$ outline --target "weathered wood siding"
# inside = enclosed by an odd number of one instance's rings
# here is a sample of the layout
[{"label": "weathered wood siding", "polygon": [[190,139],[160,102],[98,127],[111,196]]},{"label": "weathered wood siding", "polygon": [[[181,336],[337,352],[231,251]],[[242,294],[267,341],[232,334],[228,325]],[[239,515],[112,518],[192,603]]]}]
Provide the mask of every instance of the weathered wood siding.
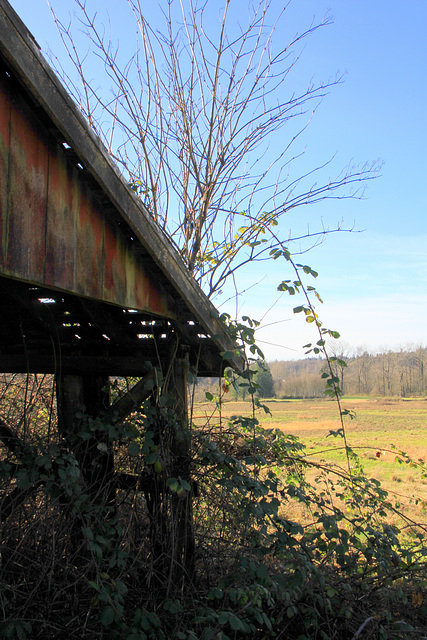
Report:
[{"label": "weathered wood siding", "polygon": [[91,188],[77,162],[70,162],[70,152],[44,127],[31,107],[18,92],[13,90],[8,74],[2,73],[0,82],[0,274],[130,308],[174,318],[174,302],[161,286],[159,279],[147,269],[143,258],[135,248],[129,235],[129,228],[123,229],[111,213],[105,211],[105,204]]}]

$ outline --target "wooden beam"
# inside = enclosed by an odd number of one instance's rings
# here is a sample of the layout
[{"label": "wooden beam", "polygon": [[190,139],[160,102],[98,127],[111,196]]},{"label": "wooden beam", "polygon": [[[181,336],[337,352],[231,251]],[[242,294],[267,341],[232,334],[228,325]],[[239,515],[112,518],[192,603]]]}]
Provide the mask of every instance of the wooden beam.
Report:
[{"label": "wooden beam", "polygon": [[118,421],[122,420],[130,414],[135,408],[139,406],[152,395],[153,391],[159,386],[158,373],[154,368],[140,380],[123,396],[110,406],[107,412],[107,417],[109,416]]},{"label": "wooden beam", "polygon": [[65,374],[70,374],[120,376],[144,376],[147,372],[146,362],[150,359],[147,353],[142,351],[132,356],[85,356],[79,355],[63,356],[59,353],[55,354],[36,353],[16,354],[0,354],[0,373],[48,373],[53,374],[61,372]]}]

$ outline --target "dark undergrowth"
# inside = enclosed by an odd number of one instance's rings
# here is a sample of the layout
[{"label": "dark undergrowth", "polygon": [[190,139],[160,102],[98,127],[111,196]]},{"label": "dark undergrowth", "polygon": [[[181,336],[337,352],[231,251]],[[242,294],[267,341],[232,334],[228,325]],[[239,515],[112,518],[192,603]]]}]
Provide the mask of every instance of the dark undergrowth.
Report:
[{"label": "dark undergrowth", "polygon": [[[255,414],[224,421],[213,417],[191,431],[191,480],[171,475],[174,463],[167,439],[177,423],[173,408],[164,401],[144,406],[125,420],[80,418],[80,429],[70,447],[58,434],[51,378],[4,376],[1,394],[1,492],[0,638],[34,639],[201,640],[279,639],[312,640],[401,639],[427,637],[425,527],[400,517],[401,526],[387,524],[396,521],[396,508],[376,481],[366,478],[356,456],[349,450],[349,470],[318,468],[318,477],[309,485],[304,472],[311,467],[297,438],[259,428]],[[78,447],[96,434],[100,456],[108,448],[114,456],[114,474],[95,488],[89,485],[79,465]],[[288,515],[303,512],[301,519]]]}]

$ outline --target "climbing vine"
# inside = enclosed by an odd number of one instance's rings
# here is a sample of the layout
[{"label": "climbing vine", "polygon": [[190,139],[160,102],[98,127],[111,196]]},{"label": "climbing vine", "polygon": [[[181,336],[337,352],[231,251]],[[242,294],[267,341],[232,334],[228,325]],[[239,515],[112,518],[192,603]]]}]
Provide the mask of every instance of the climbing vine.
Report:
[{"label": "climbing vine", "polygon": [[[306,344],[307,353],[323,354],[326,362],[325,393],[336,401],[341,427],[332,433],[341,443],[347,457],[346,469],[313,460],[298,437],[260,426],[271,408],[259,398],[251,364],[264,355],[256,343],[257,322],[246,317],[236,324],[225,314],[220,317],[235,337],[237,351],[248,361],[245,369],[237,373],[228,368],[215,393],[207,392],[204,404],[192,407],[192,425],[183,425],[179,399],[168,390],[166,381],[172,372],[149,371],[141,388],[144,399],[123,417],[118,409],[93,417],[82,408],[75,416],[78,426],[67,443],[55,427],[53,396],[44,383],[42,396],[27,407],[25,428],[14,429],[3,420],[0,433],[7,450],[0,463],[2,487],[2,562],[0,594],[8,606],[0,624],[3,637],[23,639],[60,636],[70,625],[81,638],[211,640],[282,638],[334,640],[367,636],[385,639],[417,637],[418,630],[404,620],[408,604],[415,608],[421,625],[425,614],[422,602],[426,568],[425,527],[405,517],[377,481],[366,476],[361,462],[346,433],[346,420],[354,416],[343,407],[339,381],[332,365],[345,366],[327,354],[327,340],[339,337],[338,333],[323,327],[317,308],[322,299],[312,283],[318,274],[308,266],[296,262],[284,247],[271,255],[293,269],[296,277],[280,282],[279,289],[304,300],[294,308],[319,335],[315,342]],[[88,447],[95,464],[114,454],[114,502],[108,490],[104,501],[99,499],[100,478],[82,473],[82,448]],[[243,389],[250,400],[244,415],[228,415],[225,402],[234,387]],[[110,391],[116,408],[127,393],[126,381],[114,380]],[[13,386],[5,379],[2,392],[13,398]],[[415,464],[409,457],[396,451],[402,464]],[[58,622],[57,610],[70,611]],[[28,396],[28,381],[20,390]],[[96,477],[96,492],[89,482]],[[20,424],[10,412],[10,422]]]}]

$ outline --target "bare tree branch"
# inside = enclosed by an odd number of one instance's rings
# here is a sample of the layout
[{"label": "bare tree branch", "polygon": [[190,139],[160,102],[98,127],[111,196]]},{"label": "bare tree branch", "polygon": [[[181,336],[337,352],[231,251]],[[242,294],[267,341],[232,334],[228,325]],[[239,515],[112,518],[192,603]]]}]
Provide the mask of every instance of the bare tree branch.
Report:
[{"label": "bare tree branch", "polygon": [[[87,56],[78,50],[71,25],[64,26],[55,15],[56,22],[81,86],[65,77],[69,89],[148,209],[178,247],[189,268],[211,297],[231,275],[250,261],[264,259],[267,248],[272,249],[277,233],[292,243],[292,232],[283,229],[282,217],[296,208],[328,198],[362,197],[364,184],[376,175],[378,165],[349,166],[335,178],[324,177],[333,159],[295,175],[295,163],[305,152],[296,146],[321,101],[342,78],[335,77],[324,82],[310,82],[304,89],[294,90],[292,73],[300,58],[303,41],[332,22],[328,18],[315,22],[283,44],[281,31],[286,24],[288,4],[278,10],[270,0],[261,0],[248,6],[248,17],[244,25],[240,5],[238,10],[227,0],[219,15],[203,0],[169,0],[153,12],[153,22],[147,22],[141,0],[121,0],[132,11],[138,30],[135,53],[123,63],[87,0],[75,0],[83,26],[93,50],[110,85],[111,93],[102,90],[89,78]],[[265,232],[269,226],[278,227],[265,246]]]}]

